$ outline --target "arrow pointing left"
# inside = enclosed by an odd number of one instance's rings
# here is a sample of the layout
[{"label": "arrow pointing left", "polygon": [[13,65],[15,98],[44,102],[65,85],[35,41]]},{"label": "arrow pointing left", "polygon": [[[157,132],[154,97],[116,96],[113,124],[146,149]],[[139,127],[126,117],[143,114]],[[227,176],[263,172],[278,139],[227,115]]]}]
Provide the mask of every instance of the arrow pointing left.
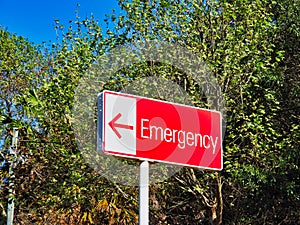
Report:
[{"label": "arrow pointing left", "polygon": [[121,138],[122,137],[118,130],[115,128],[120,128],[132,130],[134,129],[134,127],[130,125],[123,124],[117,123],[117,121],[122,115],[123,114],[119,113],[108,123],[109,125],[117,136],[119,137],[117,138]]}]

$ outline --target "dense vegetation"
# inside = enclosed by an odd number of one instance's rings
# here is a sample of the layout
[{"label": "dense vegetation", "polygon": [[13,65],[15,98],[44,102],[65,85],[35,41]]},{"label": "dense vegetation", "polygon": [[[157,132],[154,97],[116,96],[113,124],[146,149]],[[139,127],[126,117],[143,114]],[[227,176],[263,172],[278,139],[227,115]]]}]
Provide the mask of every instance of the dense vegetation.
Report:
[{"label": "dense vegetation", "polygon": [[[0,176],[0,224],[5,224],[8,192],[8,150],[11,142],[13,126],[19,128],[19,139],[18,152],[28,160],[15,166],[15,224],[138,224],[138,188],[117,184],[100,175],[88,164],[79,148],[73,129],[76,123],[72,110],[76,88],[87,75],[86,71],[106,53],[117,47],[134,41],[157,40],[183,46],[196,54],[207,63],[222,90],[222,95],[226,102],[226,131],[224,141],[224,169],[220,172],[203,171],[185,168],[163,182],[150,185],[150,224],[300,224],[300,179],[299,175],[300,111],[300,4],[299,0],[286,1],[282,0],[184,1],[156,0],[150,1],[124,0],[119,3],[123,14],[107,16],[106,27],[100,27],[94,18],[78,19],[65,28],[58,23],[56,28],[61,38],[60,42],[37,47],[23,38],[0,29],[0,124],[1,165]],[[194,105],[209,107],[209,103],[194,80],[181,71],[166,63],[145,61],[117,70],[100,88],[118,91],[127,87],[133,81],[151,76],[164,78],[173,81],[189,94]],[[144,86],[132,87],[141,91]],[[158,94],[152,97],[164,98]]]}]

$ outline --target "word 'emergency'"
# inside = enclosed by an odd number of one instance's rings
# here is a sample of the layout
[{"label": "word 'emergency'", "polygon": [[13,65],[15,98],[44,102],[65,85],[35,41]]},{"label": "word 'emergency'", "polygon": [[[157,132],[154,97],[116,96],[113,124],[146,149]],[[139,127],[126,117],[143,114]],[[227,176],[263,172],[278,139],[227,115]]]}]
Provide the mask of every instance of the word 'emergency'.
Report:
[{"label": "word 'emergency'", "polygon": [[191,146],[203,148],[207,149],[212,148],[213,150],[213,154],[215,154],[217,143],[219,137],[214,137],[210,135],[205,134],[205,135],[188,131],[165,128],[158,126],[150,125],[149,120],[150,119],[146,119],[142,118],[141,121],[141,137],[147,139],[162,141],[168,142],[177,143],[177,145],[180,149],[184,149],[187,146]]}]

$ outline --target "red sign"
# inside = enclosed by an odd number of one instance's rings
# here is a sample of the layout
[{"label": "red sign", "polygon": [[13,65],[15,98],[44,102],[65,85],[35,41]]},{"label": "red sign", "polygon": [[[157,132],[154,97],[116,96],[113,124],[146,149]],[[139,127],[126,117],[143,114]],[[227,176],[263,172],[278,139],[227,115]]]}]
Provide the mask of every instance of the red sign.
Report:
[{"label": "red sign", "polygon": [[222,130],[221,122],[222,120],[220,112],[157,100],[126,94],[108,91],[103,91],[98,98],[98,150],[113,155],[144,160],[176,164],[187,166],[218,170],[221,170],[223,165],[222,156]]}]

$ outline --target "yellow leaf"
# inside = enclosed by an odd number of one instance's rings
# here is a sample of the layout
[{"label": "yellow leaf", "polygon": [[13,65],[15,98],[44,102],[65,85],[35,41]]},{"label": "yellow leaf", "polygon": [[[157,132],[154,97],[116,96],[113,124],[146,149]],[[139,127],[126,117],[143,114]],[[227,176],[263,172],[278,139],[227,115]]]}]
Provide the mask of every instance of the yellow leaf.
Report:
[{"label": "yellow leaf", "polygon": [[106,199],[102,199],[104,200],[99,201],[99,203],[98,203],[96,208],[98,212],[99,211],[104,210],[108,207],[108,203]]},{"label": "yellow leaf", "polygon": [[81,221],[84,221],[85,222],[87,218],[87,212],[85,212],[81,219]]},{"label": "yellow leaf", "polygon": [[91,224],[94,224],[93,219],[92,221],[91,213],[89,213],[88,216],[88,218]]}]

